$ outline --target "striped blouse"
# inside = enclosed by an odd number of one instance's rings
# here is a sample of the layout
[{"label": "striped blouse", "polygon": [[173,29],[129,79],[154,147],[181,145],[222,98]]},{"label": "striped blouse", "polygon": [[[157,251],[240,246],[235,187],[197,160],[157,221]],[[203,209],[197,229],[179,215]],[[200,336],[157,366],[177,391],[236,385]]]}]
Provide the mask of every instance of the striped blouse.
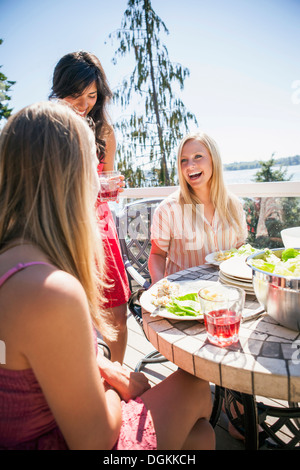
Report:
[{"label": "striped blouse", "polygon": [[[182,209],[175,195],[171,195],[162,201],[154,212],[151,230],[151,238],[160,249],[168,253],[167,256],[165,276],[172,274],[186,268],[205,264],[205,257],[210,253],[237,247],[243,244],[247,237],[247,227],[245,214],[241,203],[240,209],[243,222],[243,228],[242,233],[237,233],[232,225],[223,222],[219,216],[218,212],[216,209],[211,225],[204,216],[204,207],[202,204],[197,206],[196,214],[192,215],[192,206],[187,204],[182,211]],[[206,224],[206,230],[204,230],[204,224]]]}]

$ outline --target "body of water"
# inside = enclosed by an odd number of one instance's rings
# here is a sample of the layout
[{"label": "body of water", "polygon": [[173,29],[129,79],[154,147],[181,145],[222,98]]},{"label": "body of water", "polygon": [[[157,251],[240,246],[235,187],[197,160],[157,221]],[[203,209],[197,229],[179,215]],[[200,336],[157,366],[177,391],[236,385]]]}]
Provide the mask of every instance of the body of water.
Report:
[{"label": "body of water", "polygon": [[[254,182],[255,174],[259,171],[259,167],[254,169],[250,169],[230,171],[224,171],[224,179],[226,184],[243,183],[250,183]],[[300,165],[295,165],[293,166],[288,166],[287,176],[292,175],[291,181],[300,181]],[[280,168],[274,166],[271,170],[276,170]],[[281,169],[285,169],[284,165]]]},{"label": "body of water", "polygon": [[[244,183],[250,183],[254,182],[254,177],[257,172],[260,169],[258,168],[254,169],[250,169],[230,171],[224,171],[224,176],[225,184]],[[295,165],[293,166],[288,166],[287,176],[292,175],[291,181],[300,181],[300,165]],[[117,213],[122,209],[124,205],[124,201],[121,196],[119,203],[111,202],[110,201],[109,205],[112,210]],[[272,169],[278,169],[281,167],[274,167]],[[285,169],[284,165],[282,168]]]}]

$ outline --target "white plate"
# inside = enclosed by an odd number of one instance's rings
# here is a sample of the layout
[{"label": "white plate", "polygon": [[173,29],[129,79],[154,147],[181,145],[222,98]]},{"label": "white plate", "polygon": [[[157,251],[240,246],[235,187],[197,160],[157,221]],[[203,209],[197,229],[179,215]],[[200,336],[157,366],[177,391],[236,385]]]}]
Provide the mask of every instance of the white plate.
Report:
[{"label": "white plate", "polygon": [[[191,315],[182,316],[176,315],[167,311],[164,307],[158,307],[153,304],[154,297],[156,294],[158,286],[158,282],[149,289],[142,294],[140,298],[140,303],[143,309],[152,314],[150,316],[158,316],[169,319],[176,320],[203,320],[203,314],[196,316],[189,316]],[[203,287],[214,284],[214,285],[219,284],[218,282],[206,281],[200,279],[198,280],[193,280],[173,282],[176,284],[180,284],[180,288],[178,296],[184,295],[190,293],[196,293]]]},{"label": "white plate", "polygon": [[227,281],[238,285],[241,284],[253,288],[252,279],[250,280],[242,278],[238,278],[226,275],[223,271],[220,271],[219,274],[219,278],[221,278]]},{"label": "white plate", "polygon": [[226,275],[221,271],[220,271],[219,275],[219,279],[240,287],[244,286],[249,289],[253,289],[253,285],[251,281],[246,280],[242,279],[233,278]]},{"label": "white plate", "polygon": [[[218,261],[216,258],[216,257],[220,251],[218,252],[216,252],[208,254],[205,258],[206,263],[211,264],[217,266],[219,266],[223,261],[224,260]],[[223,250],[226,251],[228,250]]]},{"label": "white plate", "polygon": [[237,276],[229,275],[227,272],[225,275],[224,271],[221,271],[220,269],[219,274],[222,274],[220,275],[224,276],[229,280],[233,281],[237,281],[244,282],[250,284],[252,283],[252,277],[251,279],[247,279],[243,277],[243,278]]},{"label": "white plate", "polygon": [[255,293],[253,287],[250,283],[244,282],[244,283],[240,281],[231,279],[224,276],[220,271],[220,276],[219,276],[221,283],[229,285],[229,286],[238,287],[242,288],[246,293],[254,295]]},{"label": "white plate", "polygon": [[217,254],[217,252],[212,253],[208,254],[205,258],[206,263],[211,264],[217,266],[219,266],[221,262],[222,261],[217,261],[215,258],[215,257]]},{"label": "white plate", "polygon": [[230,277],[232,277],[236,279],[251,280],[252,278],[252,270],[246,263],[244,258],[243,258],[234,257],[224,261],[220,264],[220,270],[226,275]]}]

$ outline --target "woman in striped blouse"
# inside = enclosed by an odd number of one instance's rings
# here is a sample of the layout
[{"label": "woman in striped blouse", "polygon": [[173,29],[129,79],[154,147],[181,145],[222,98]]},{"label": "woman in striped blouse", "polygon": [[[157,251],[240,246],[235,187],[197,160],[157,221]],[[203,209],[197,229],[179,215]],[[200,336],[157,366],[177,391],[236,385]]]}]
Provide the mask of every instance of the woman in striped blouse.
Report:
[{"label": "woman in striped blouse", "polygon": [[247,228],[245,216],[242,205],[238,198],[227,190],[224,183],[221,157],[217,146],[213,139],[205,133],[200,132],[195,134],[189,134],[182,140],[179,146],[177,160],[179,183],[179,189],[164,200],[157,208],[154,214],[151,231],[152,248],[149,259],[149,268],[153,284],[168,275],[189,267],[205,264],[205,257],[210,253],[240,247],[245,241],[247,237]]}]

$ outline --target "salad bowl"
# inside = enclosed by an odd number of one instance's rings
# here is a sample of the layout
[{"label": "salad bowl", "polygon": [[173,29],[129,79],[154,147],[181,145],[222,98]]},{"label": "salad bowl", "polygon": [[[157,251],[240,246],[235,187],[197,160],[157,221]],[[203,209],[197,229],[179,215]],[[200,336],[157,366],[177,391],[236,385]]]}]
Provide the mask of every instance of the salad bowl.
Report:
[{"label": "salad bowl", "polygon": [[261,305],[265,308],[266,312],[280,324],[293,330],[300,331],[300,248],[294,248],[287,250],[283,248],[277,248],[271,250],[267,249],[249,256],[246,261],[252,270],[252,279],[254,291],[257,298]]}]

